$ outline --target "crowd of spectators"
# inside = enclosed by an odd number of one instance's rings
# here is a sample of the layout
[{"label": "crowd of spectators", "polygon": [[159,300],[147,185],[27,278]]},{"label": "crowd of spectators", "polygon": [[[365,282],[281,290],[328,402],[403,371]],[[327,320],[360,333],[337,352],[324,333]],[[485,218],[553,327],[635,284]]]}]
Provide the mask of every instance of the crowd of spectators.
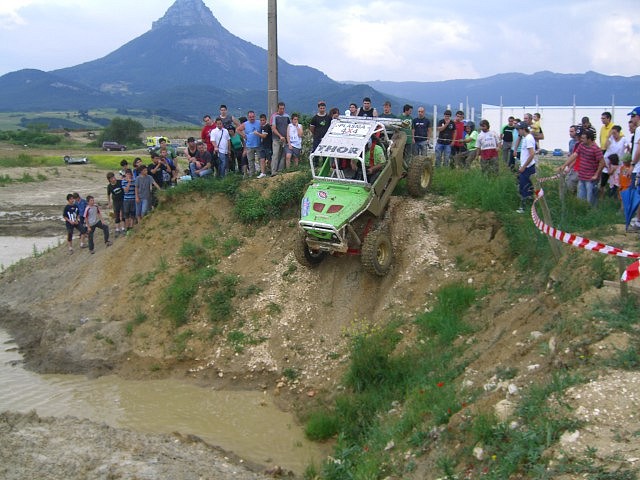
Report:
[{"label": "crowd of spectators", "polygon": [[[118,179],[114,173],[107,174],[108,209],[113,207],[116,236],[127,233],[155,204],[154,190],[175,186],[177,182],[206,177],[223,177],[229,172],[237,172],[245,177],[275,175],[297,164],[301,156],[304,129],[297,114],[288,115],[285,102],[280,102],[271,117],[249,110],[246,117],[236,118],[228,113],[227,105],[219,105],[219,116],[204,115],[200,138],[187,138],[184,156],[187,163],[181,169],[176,150],[161,139],[158,147],[152,150],[148,165],[137,157],[131,167],[123,159]],[[413,106],[405,104],[400,115],[393,114],[391,102],[385,101],[381,115],[366,96],[360,106],[351,102],[345,116],[396,118],[402,119],[406,136],[405,159],[415,155],[425,155],[431,148],[432,132],[436,135],[434,150],[436,167],[468,168],[478,159],[482,172],[496,176],[501,165],[517,174],[520,199],[519,213],[524,213],[533,196],[531,177],[536,171],[540,141],[544,139],[540,113],[525,113],[522,120],[511,116],[498,132],[493,131],[487,119],[480,120],[478,133],[474,121],[464,120],[464,112],[447,110],[435,125],[435,133],[423,106],[418,107],[417,116],[413,117]],[[613,123],[611,113],[604,111],[601,116],[602,126],[598,134],[586,116],[579,125],[570,125],[568,158],[559,168],[567,187],[593,206],[604,196],[618,198],[625,189],[638,187],[637,176],[640,166],[640,135],[636,140],[635,131],[640,121],[640,107],[636,107],[629,115],[628,138],[621,127]],[[73,253],[72,242],[73,232],[77,229],[81,235],[81,247],[89,246],[89,251],[94,252],[93,231],[103,229],[105,245],[110,245],[108,227],[103,223],[99,207],[89,208],[86,201],[75,193],[69,194],[63,215],[67,226],[69,251]],[[328,110],[326,102],[321,100],[316,113],[308,123],[314,151],[330,127],[331,121],[341,115],[337,106]],[[640,215],[631,221],[631,229],[640,230]]]}]

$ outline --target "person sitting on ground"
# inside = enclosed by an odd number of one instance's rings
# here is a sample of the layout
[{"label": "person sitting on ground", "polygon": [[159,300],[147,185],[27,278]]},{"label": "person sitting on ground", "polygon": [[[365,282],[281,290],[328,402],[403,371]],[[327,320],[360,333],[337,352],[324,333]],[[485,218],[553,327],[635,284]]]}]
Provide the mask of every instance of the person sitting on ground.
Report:
[{"label": "person sitting on ground", "polygon": [[65,222],[65,226],[67,231],[67,237],[69,254],[73,254],[72,242],[74,228],[80,232],[81,237],[87,233],[84,224],[80,222],[80,218],[79,209],[74,200],[74,196],[71,193],[66,196],[67,204],[63,210],[63,218]]},{"label": "person sitting on ground", "polygon": [[197,152],[194,161],[189,164],[191,178],[204,177],[213,174],[212,158],[210,153],[208,152],[206,143],[199,141],[197,143]]},{"label": "person sitting on ground", "polygon": [[161,147],[159,153],[160,157],[162,161],[167,167],[168,177],[163,174],[163,179],[165,186],[170,186],[175,185],[178,177],[178,168],[177,161],[172,158],[169,150],[165,147]]},{"label": "person sitting on ground", "polygon": [[87,196],[87,207],[85,211],[85,222],[87,226],[89,241],[89,254],[95,254],[94,245],[94,234],[97,228],[103,231],[105,246],[111,246],[111,242],[109,239],[109,230],[108,226],[104,224],[100,209],[95,203],[95,200],[93,196]]},{"label": "person sitting on ground", "polygon": [[189,163],[190,163],[195,160],[196,155],[198,150],[197,147],[196,140],[194,137],[190,137],[187,139],[187,143],[185,152],[185,156],[188,162]]}]

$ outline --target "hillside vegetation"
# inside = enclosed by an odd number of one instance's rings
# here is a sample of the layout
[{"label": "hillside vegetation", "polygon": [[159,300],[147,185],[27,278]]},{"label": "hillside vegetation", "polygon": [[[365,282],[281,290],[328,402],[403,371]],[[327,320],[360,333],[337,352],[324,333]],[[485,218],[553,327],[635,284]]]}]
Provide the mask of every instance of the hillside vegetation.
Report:
[{"label": "hillside vegetation", "polygon": [[[418,201],[405,195],[401,184],[390,205],[395,262],[391,273],[382,279],[364,274],[357,256],[330,257],[313,271],[297,265],[292,252],[300,194],[309,177],[301,171],[263,181],[242,182],[237,176],[214,182],[190,182],[163,194],[159,208],[129,235],[117,240],[113,249],[98,249],[96,255],[68,255],[62,247],[0,273],[0,306],[5,312],[2,323],[14,333],[31,367],[41,372],[113,372],[128,378],[187,377],[216,388],[259,388],[276,396],[283,408],[295,408],[310,438],[334,444],[334,455],[322,465],[310,465],[305,476],[331,479],[540,478],[636,479],[640,431],[638,379],[640,364],[636,293],[620,300],[618,287],[607,286],[619,276],[616,259],[563,246],[556,259],[546,238],[536,231],[529,216],[516,215],[516,186],[510,173],[491,180],[476,171],[436,171],[433,193]],[[607,202],[593,212],[569,197],[563,203],[550,186],[547,198],[556,226],[633,250],[638,248],[637,236],[625,235],[616,206]]]}]

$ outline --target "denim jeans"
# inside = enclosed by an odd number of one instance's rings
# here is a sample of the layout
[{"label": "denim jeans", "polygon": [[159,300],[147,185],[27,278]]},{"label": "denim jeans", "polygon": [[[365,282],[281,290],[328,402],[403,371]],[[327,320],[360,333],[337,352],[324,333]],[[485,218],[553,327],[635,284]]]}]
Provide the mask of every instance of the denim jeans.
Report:
[{"label": "denim jeans", "polygon": [[578,180],[578,186],[577,197],[580,199],[585,200],[592,206],[596,205],[598,197],[598,180]]},{"label": "denim jeans", "polygon": [[[443,144],[437,143],[435,147],[435,165],[440,166],[442,161],[443,166],[449,166],[450,159],[451,155],[451,144]],[[444,158],[442,157],[444,153]]]},{"label": "denim jeans", "polygon": [[429,141],[425,140],[423,141],[419,141],[415,142],[414,147],[414,154],[420,156],[420,155],[425,156],[427,155],[428,151],[428,142]]},{"label": "denim jeans", "polygon": [[227,164],[228,160],[228,154],[226,153],[222,153],[218,152],[218,162],[219,160],[218,175],[220,177],[224,177],[226,173]]}]

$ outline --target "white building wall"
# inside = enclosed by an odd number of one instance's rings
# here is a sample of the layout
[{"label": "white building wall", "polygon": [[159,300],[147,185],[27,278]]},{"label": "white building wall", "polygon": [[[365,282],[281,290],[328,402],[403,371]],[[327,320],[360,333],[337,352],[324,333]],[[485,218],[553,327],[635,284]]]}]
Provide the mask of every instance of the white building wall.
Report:
[{"label": "white building wall", "polygon": [[483,104],[481,118],[489,121],[492,130],[499,133],[501,129],[507,122],[509,116],[523,119],[525,113],[533,113],[537,112],[541,114],[541,126],[545,137],[540,143],[540,147],[549,151],[559,148],[567,152],[569,140],[569,127],[580,123],[582,117],[588,116],[598,135],[597,140],[599,144],[599,131],[602,125],[600,118],[603,111],[611,111],[613,123],[621,126],[623,134],[628,135],[628,122],[629,118],[627,115],[635,106],[545,106],[522,106],[518,107],[508,106],[500,106]]}]

